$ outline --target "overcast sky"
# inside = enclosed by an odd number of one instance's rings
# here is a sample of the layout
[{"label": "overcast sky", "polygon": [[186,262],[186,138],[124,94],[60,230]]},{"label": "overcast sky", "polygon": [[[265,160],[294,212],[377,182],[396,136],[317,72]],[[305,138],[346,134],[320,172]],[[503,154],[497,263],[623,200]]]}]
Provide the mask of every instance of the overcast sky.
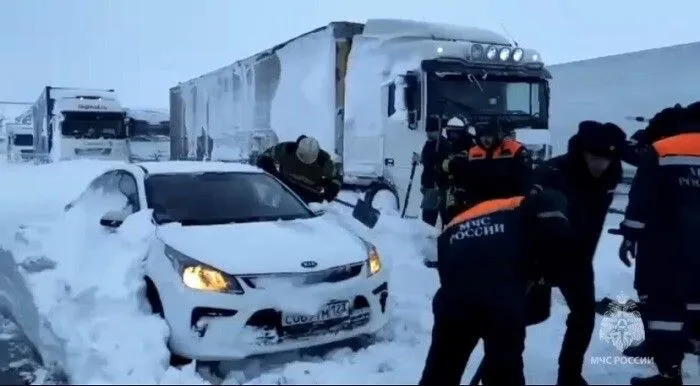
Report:
[{"label": "overcast sky", "polygon": [[[228,64],[331,21],[359,21],[379,17],[403,18],[471,25],[503,32],[502,24],[520,45],[539,49],[548,65],[563,62],[696,41],[700,41],[700,29],[697,25],[700,14],[700,1],[692,0],[636,1],[628,0],[390,0],[152,0],[0,0],[0,100],[35,101],[44,85],[116,89],[123,104],[128,107],[168,107],[168,91],[171,86]],[[0,113],[9,113],[9,107],[0,105]]]}]

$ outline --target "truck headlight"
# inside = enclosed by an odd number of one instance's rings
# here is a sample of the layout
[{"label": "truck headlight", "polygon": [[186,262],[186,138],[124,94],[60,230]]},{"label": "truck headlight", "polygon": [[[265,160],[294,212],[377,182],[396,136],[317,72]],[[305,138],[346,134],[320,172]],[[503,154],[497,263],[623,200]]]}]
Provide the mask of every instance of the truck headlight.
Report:
[{"label": "truck headlight", "polygon": [[494,60],[497,56],[498,52],[496,47],[494,46],[490,46],[487,48],[486,55],[487,59],[492,60]]},{"label": "truck headlight", "polygon": [[238,294],[244,294],[243,289],[238,282],[235,277],[198,261],[185,255],[166,244],[164,254],[170,260],[174,267],[181,277],[184,285],[192,289],[204,291],[225,293]]},{"label": "truck headlight", "polygon": [[513,51],[512,55],[512,59],[516,62],[520,62],[523,58],[524,56],[524,52],[523,49],[519,48],[517,48]]},{"label": "truck headlight", "polygon": [[478,44],[473,44],[471,47],[471,58],[474,59],[481,59],[484,53],[484,49],[482,45]]},{"label": "truck headlight", "polygon": [[501,49],[499,53],[499,57],[501,61],[507,61],[510,57],[511,51],[509,48],[505,47]]}]

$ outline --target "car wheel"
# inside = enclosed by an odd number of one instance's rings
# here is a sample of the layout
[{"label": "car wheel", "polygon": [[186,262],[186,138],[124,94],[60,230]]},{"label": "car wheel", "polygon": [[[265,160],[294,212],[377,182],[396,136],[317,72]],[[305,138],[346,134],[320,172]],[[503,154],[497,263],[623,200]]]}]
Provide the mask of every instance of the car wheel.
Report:
[{"label": "car wheel", "polygon": [[[157,289],[155,285],[151,279],[145,276],[146,288],[146,297],[151,307],[153,314],[157,314],[164,319],[164,311],[160,296]],[[187,358],[173,353],[171,350],[170,359],[170,365],[176,367],[186,365],[191,363],[192,359]]]}]

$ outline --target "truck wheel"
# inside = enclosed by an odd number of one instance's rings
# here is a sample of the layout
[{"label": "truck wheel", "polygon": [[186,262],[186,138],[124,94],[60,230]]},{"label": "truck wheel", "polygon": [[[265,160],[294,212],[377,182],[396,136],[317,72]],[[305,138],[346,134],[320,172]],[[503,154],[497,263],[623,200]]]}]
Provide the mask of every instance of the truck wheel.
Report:
[{"label": "truck wheel", "polygon": [[[164,319],[164,311],[160,297],[157,289],[155,285],[150,278],[146,277],[144,279],[146,283],[146,297],[152,310],[152,314],[157,314]],[[169,361],[171,366],[177,367],[189,364],[193,361],[192,360],[175,354],[171,352]]]},{"label": "truck wheel", "polygon": [[365,193],[365,201],[371,203],[373,207],[379,210],[383,210],[390,209],[398,212],[400,207],[400,202],[397,194],[393,188],[384,183],[376,183],[371,185],[369,190]]}]

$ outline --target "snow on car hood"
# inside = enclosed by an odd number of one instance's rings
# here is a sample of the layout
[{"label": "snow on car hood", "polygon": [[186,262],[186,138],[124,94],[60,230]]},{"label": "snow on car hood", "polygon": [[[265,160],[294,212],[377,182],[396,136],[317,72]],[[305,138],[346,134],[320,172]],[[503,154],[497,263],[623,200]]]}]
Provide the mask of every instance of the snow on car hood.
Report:
[{"label": "snow on car hood", "polygon": [[[367,251],[362,241],[350,231],[323,217],[299,220],[200,226],[182,226],[176,222],[158,227],[157,234],[161,241],[189,257],[232,274],[288,273],[321,270],[367,259]],[[315,261],[318,265],[312,269],[301,267],[303,261]]]}]

